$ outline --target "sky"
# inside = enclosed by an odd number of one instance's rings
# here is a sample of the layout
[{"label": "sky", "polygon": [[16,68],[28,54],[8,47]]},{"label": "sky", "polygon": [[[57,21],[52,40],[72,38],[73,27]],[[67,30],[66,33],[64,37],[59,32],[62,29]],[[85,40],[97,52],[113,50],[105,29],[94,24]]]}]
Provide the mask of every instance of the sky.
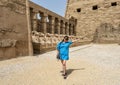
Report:
[{"label": "sky", "polygon": [[67,0],[29,0],[33,2],[34,2],[39,5],[52,11],[62,16],[66,15],[65,14],[66,8]]}]

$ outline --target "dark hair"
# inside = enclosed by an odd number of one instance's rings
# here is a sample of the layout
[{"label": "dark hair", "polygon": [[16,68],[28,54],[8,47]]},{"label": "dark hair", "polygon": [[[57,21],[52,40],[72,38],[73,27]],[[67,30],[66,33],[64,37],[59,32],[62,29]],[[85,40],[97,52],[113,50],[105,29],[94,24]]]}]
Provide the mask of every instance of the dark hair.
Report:
[{"label": "dark hair", "polygon": [[62,41],[63,43],[64,39],[66,39],[64,40],[69,40],[69,37],[68,36],[64,36],[64,38]]}]

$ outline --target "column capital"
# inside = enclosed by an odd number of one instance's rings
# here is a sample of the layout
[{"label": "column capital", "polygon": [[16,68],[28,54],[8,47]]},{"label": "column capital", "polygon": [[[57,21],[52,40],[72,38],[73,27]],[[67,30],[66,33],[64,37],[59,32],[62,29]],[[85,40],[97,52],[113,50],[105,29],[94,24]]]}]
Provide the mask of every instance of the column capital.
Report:
[{"label": "column capital", "polygon": [[35,13],[39,13],[39,11],[35,9],[34,8],[32,12]]},{"label": "column capital", "polygon": [[56,18],[53,16],[49,17],[53,20]]},{"label": "column capital", "polygon": [[60,23],[61,20],[59,19],[56,20]]},{"label": "column capital", "polygon": [[63,21],[63,24],[65,24],[65,21]]},{"label": "column capital", "polygon": [[51,16],[50,18],[49,16],[49,20],[52,25],[53,23],[54,25],[55,17]]},{"label": "column capital", "polygon": [[65,28],[65,22],[63,20],[63,28]]},{"label": "column capital", "polygon": [[41,13],[41,17],[47,17],[49,15],[46,13]]},{"label": "column capital", "polygon": [[59,27],[61,23],[60,24],[60,20],[57,21],[58,25]]},{"label": "column capital", "polygon": [[66,25],[69,26],[69,22],[66,22]]},{"label": "column capital", "polygon": [[42,23],[46,23],[47,21],[47,15],[46,14],[42,14],[41,17],[41,19]]}]

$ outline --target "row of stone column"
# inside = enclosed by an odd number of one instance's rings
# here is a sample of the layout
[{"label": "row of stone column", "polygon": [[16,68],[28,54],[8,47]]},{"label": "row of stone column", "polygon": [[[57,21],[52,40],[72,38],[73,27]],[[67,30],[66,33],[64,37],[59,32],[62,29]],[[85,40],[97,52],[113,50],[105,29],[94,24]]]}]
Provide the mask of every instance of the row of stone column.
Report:
[{"label": "row of stone column", "polygon": [[[37,11],[33,10],[29,13],[31,13],[31,17],[32,29],[33,31],[37,31],[38,27],[38,23],[40,23],[40,25],[41,25],[39,29],[41,33],[42,31],[44,34],[49,33],[54,34],[58,34],[61,35],[59,34],[68,35],[75,35],[75,25],[71,23],[68,22],[70,21],[65,22],[63,18],[62,20],[52,15],[46,14],[48,13],[44,13]],[[47,29],[48,27],[50,30],[49,32]],[[40,17],[40,19],[37,18]],[[50,26],[47,25],[48,23],[49,25]]]}]

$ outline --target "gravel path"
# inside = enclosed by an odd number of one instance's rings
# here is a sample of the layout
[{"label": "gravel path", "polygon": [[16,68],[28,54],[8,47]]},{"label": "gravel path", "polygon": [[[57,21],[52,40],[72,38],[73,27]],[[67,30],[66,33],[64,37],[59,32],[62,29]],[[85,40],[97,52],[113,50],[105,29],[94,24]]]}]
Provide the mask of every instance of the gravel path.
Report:
[{"label": "gravel path", "polygon": [[70,48],[70,59],[67,63],[67,68],[68,76],[66,80],[63,79],[60,72],[62,68],[61,69],[61,65],[60,61],[56,60],[55,55],[56,55],[56,51],[47,52],[47,53],[39,55],[33,56],[29,56],[16,58],[8,60],[2,61],[0,61],[0,85],[120,85],[120,45],[114,44],[100,44],[102,45],[94,44],[91,44],[87,45]]}]

